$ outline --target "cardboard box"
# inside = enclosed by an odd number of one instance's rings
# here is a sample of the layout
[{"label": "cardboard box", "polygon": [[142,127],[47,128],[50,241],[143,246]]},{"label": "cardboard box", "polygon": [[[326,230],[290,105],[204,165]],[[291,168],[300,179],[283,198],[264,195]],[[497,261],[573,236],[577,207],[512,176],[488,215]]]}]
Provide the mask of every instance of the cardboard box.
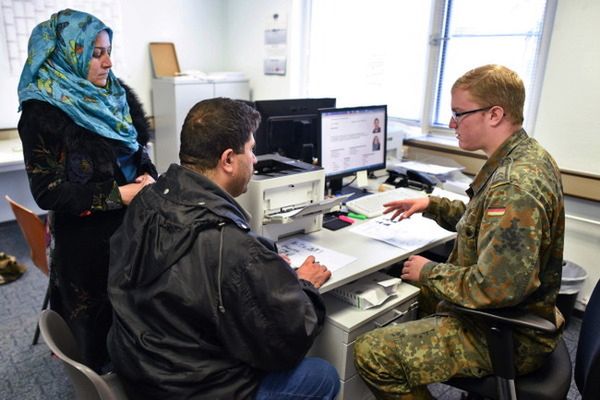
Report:
[{"label": "cardboard box", "polygon": [[153,42],[149,44],[154,77],[156,78],[165,77],[174,77],[181,73],[177,57],[174,43],[168,42]]}]

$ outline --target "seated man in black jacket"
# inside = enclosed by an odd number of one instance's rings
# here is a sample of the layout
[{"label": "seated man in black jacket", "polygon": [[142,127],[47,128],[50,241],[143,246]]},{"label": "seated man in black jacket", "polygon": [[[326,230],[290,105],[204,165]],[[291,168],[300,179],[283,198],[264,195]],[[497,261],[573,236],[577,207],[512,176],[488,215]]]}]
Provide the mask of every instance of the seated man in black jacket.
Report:
[{"label": "seated man in black jacket", "polygon": [[317,289],[331,276],[331,272],[310,257],[295,272],[277,252],[273,243],[250,232],[246,214],[233,198],[245,192],[252,176],[255,162],[253,133],[259,124],[260,115],[247,104],[229,99],[218,98],[200,102],[191,109],[182,127],[180,155],[181,166],[174,164],[156,182],[138,195],[130,205],[122,225],[112,238],[108,291],[114,310],[114,319],[108,340],[109,353],[130,397],[142,399],[215,399],[312,398],[333,399],[339,388],[339,378],[334,368],[324,360],[304,357],[322,327],[326,309]]}]

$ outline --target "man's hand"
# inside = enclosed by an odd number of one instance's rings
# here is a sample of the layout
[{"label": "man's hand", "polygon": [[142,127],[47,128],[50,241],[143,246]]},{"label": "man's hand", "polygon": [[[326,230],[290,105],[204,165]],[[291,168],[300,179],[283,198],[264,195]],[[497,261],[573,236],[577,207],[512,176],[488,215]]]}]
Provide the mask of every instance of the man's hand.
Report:
[{"label": "man's hand", "polygon": [[326,266],[321,264],[317,261],[316,261],[314,256],[308,256],[304,262],[297,270],[297,275],[299,279],[305,280],[313,284],[316,288],[320,288],[331,276],[331,271],[328,270]]},{"label": "man's hand", "polygon": [[430,201],[428,197],[421,197],[417,198],[406,199],[389,202],[384,204],[385,209],[383,214],[387,214],[391,212],[395,212],[394,213],[391,218],[393,220],[399,217],[398,221],[408,218],[415,213],[419,212],[423,212],[428,206]]},{"label": "man's hand", "polygon": [[401,272],[401,279],[414,282],[419,281],[421,271],[424,265],[430,261],[430,260],[424,257],[415,255],[409,257],[407,261],[405,261]]},{"label": "man's hand", "polygon": [[127,184],[119,187],[121,198],[124,205],[129,205],[132,200],[138,193],[141,189],[147,185],[155,183],[155,179],[147,173],[143,175],[136,178],[134,183]]}]

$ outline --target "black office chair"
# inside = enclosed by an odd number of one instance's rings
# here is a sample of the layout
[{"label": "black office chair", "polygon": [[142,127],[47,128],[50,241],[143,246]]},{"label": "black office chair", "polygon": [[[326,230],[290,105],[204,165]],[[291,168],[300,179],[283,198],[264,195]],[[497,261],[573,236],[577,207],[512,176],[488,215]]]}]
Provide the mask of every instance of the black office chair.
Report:
[{"label": "black office chair", "polygon": [[600,287],[600,283],[597,282],[586,308],[581,327],[576,356],[574,376],[575,382],[583,400],[597,399],[600,392]]},{"label": "black office chair", "polygon": [[[474,310],[451,304],[445,303],[456,311],[475,318],[481,318],[488,323],[487,339],[490,356],[493,366],[494,375],[481,378],[454,378],[444,383],[469,392],[469,398],[510,399],[544,400],[565,399],[570,387],[572,372],[572,366],[568,351],[562,338],[556,348],[541,368],[527,375],[515,377],[512,330],[512,326],[523,326],[551,333],[557,329],[548,321],[538,317],[508,310]],[[597,399],[600,392],[600,323],[600,285],[597,284],[587,305],[581,328],[576,358],[575,380],[583,400]]]}]

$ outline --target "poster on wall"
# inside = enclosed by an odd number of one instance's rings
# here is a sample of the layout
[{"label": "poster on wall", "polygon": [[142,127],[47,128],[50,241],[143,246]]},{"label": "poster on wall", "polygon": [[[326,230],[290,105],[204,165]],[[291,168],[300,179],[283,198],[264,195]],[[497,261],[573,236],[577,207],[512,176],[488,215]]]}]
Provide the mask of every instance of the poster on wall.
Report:
[{"label": "poster on wall", "polygon": [[277,12],[269,18],[264,34],[264,39],[265,53],[263,66],[265,75],[286,75],[287,48],[287,24],[286,19],[281,17]]}]

